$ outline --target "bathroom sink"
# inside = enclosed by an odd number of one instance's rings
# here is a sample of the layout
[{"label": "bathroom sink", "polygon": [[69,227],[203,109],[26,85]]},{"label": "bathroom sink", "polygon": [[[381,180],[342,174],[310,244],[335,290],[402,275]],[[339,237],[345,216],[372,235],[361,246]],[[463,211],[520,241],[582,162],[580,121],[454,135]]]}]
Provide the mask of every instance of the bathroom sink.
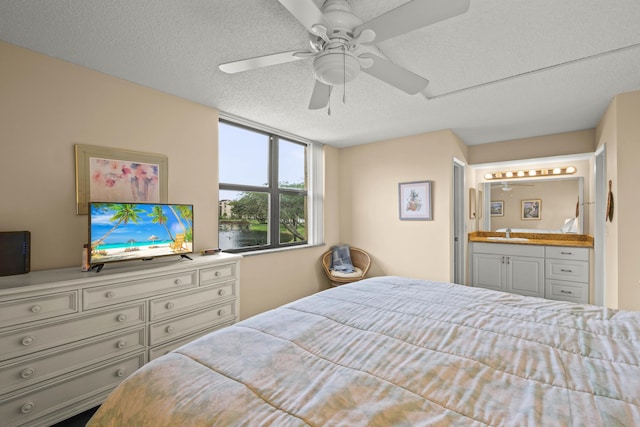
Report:
[{"label": "bathroom sink", "polygon": [[530,240],[527,238],[513,237],[508,237],[496,236],[494,237],[487,237],[487,240],[499,241],[512,242],[522,242]]}]

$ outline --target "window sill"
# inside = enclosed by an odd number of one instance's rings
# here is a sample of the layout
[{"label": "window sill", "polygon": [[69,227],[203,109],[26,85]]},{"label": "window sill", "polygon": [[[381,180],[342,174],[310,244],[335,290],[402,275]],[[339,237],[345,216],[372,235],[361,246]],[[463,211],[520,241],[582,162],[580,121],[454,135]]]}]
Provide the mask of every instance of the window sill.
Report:
[{"label": "window sill", "polygon": [[245,257],[282,252],[312,248],[316,247],[325,246],[325,243],[321,243],[317,244],[311,244],[294,246],[269,249],[260,250],[243,252],[228,252]]}]

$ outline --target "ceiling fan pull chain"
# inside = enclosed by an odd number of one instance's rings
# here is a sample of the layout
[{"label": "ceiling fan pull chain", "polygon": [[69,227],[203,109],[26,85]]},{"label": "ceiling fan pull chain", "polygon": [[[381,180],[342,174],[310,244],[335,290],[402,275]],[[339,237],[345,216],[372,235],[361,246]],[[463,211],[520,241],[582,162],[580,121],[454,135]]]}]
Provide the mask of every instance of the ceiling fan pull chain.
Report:
[{"label": "ceiling fan pull chain", "polygon": [[343,104],[346,104],[346,46],[344,45],[342,46],[343,52]]},{"label": "ceiling fan pull chain", "polygon": [[329,97],[327,105],[328,105],[328,116],[331,116],[331,95],[333,87],[334,86],[330,86],[329,89]]}]

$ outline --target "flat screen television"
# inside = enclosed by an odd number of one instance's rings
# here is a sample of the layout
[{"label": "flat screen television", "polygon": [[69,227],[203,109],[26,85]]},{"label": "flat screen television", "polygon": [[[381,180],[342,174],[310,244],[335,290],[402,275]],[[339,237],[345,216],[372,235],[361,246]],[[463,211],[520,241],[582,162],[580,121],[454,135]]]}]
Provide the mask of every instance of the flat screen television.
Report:
[{"label": "flat screen television", "polygon": [[177,255],[185,257],[193,251],[193,205],[187,204],[139,203],[120,203],[90,202],[89,207],[89,230],[88,261],[92,268],[97,266],[99,271],[105,263],[129,260],[147,260],[164,256]]}]

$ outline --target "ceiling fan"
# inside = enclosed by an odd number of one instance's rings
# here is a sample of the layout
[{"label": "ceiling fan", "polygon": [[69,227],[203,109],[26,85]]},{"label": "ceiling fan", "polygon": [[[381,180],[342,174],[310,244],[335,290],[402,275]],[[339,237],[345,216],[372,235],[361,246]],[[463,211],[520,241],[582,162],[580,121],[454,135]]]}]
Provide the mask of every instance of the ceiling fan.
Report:
[{"label": "ceiling fan", "polygon": [[509,182],[500,182],[502,183],[492,185],[492,188],[500,188],[502,192],[503,191],[512,191],[513,187],[520,186],[534,186],[531,184],[525,184]]},{"label": "ceiling fan", "polygon": [[407,93],[413,95],[425,89],[430,81],[373,53],[367,47],[391,38],[432,24],[466,12],[469,7],[470,0],[412,0],[365,23],[359,18],[351,13],[348,0],[326,0],[321,9],[311,0],[278,0],[310,33],[310,49],[283,52],[220,64],[218,69],[227,73],[236,73],[262,67],[286,63],[307,58],[313,58],[313,72],[316,79],[308,109],[321,109],[329,104],[332,87],[350,82],[362,71]]}]

